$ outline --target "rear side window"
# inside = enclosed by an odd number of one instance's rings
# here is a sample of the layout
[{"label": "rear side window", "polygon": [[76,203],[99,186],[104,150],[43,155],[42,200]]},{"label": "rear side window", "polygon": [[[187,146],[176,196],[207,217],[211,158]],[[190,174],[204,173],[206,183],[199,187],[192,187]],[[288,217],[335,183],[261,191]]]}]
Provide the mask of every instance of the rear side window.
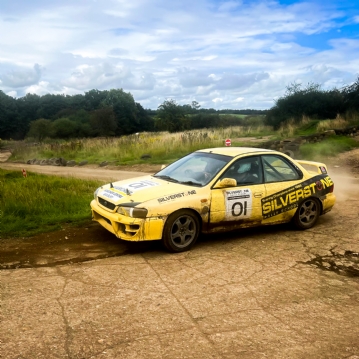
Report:
[{"label": "rear side window", "polygon": [[284,181],[297,180],[302,178],[302,174],[297,170],[295,166],[284,158],[280,156],[276,155],[263,155],[262,158],[263,165],[264,177],[266,183],[273,182],[280,182]]}]

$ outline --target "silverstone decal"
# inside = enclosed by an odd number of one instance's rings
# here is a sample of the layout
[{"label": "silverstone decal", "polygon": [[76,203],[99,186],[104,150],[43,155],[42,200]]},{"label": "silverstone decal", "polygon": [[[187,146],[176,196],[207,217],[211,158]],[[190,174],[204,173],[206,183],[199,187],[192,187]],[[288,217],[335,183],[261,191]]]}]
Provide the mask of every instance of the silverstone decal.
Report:
[{"label": "silverstone decal", "polygon": [[114,186],[114,188],[127,194],[130,194],[139,190],[140,190],[157,186],[159,185],[158,183],[148,180],[141,180],[139,181],[130,183],[120,187],[121,186]]},{"label": "silverstone decal", "polygon": [[226,215],[226,220],[233,220],[247,218],[251,216],[252,206],[252,194],[250,189],[246,188],[247,189],[231,190],[225,191]]},{"label": "silverstone decal", "polygon": [[158,203],[162,203],[174,200],[178,198],[181,198],[187,196],[196,194],[196,190],[189,190],[191,191],[187,191],[174,194],[162,197],[163,198],[158,198]]},{"label": "silverstone decal", "polygon": [[269,196],[262,199],[262,210],[263,220],[291,210],[299,206],[298,205],[299,201],[311,196],[319,197],[330,192],[330,188],[334,185],[329,176],[321,175],[315,176],[315,177]]}]

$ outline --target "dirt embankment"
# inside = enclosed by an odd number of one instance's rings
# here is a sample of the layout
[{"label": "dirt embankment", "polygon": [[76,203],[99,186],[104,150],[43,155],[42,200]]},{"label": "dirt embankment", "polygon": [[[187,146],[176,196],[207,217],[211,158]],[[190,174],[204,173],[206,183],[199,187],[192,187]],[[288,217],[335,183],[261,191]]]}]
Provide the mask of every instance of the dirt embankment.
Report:
[{"label": "dirt embankment", "polygon": [[355,177],[359,176],[359,148],[354,150],[342,153],[337,156],[329,162],[331,166],[335,169],[337,169],[341,168],[345,171],[355,176]]}]

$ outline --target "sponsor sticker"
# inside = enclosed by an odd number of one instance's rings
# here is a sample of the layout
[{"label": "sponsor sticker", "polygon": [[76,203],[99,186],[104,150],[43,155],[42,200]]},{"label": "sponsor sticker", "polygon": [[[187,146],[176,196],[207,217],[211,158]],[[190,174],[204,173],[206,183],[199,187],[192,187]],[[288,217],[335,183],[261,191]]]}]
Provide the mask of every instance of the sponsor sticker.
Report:
[{"label": "sponsor sticker", "polygon": [[101,194],[102,197],[104,197],[108,198],[112,200],[117,200],[125,196],[117,191],[113,189],[105,189]]},{"label": "sponsor sticker", "polygon": [[251,217],[252,207],[252,194],[251,189],[247,188],[243,188],[245,189],[231,190],[225,191],[226,213],[226,220],[233,220],[247,218]]},{"label": "sponsor sticker", "polygon": [[114,188],[126,194],[130,194],[144,189],[154,187],[159,185],[158,183],[148,180],[141,180],[139,181],[133,182],[129,184],[127,184],[123,186],[116,186],[115,184]]},{"label": "sponsor sticker", "polygon": [[330,192],[330,188],[334,185],[329,176],[319,175],[310,179],[269,196],[262,199],[262,213],[263,219],[269,218],[291,210],[298,207],[298,203],[304,199],[311,196],[319,197]]},{"label": "sponsor sticker", "polygon": [[173,194],[156,199],[158,200],[158,203],[163,203],[187,196],[196,194],[196,190],[191,190],[187,191],[181,192],[174,194]]},{"label": "sponsor sticker", "polygon": [[325,167],[323,166],[319,166],[320,169],[323,174],[327,174],[327,171]]}]

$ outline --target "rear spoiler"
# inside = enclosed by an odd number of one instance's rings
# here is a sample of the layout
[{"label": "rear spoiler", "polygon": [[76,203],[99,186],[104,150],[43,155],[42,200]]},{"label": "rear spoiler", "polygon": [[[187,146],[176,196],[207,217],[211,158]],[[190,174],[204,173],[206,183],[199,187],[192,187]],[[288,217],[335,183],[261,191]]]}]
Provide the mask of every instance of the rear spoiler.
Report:
[{"label": "rear spoiler", "polygon": [[311,161],[299,160],[294,160],[309,172],[317,174],[327,174],[327,166],[323,163]]}]

